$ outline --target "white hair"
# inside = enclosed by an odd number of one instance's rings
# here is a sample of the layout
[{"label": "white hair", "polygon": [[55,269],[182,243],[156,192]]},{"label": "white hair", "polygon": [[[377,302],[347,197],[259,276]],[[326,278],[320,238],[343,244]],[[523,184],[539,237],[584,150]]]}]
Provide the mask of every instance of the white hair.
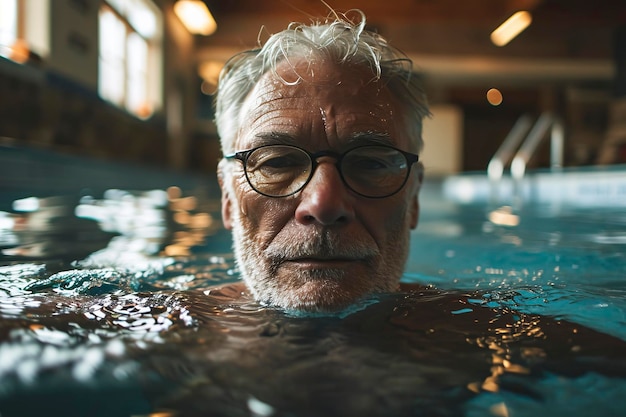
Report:
[{"label": "white hair", "polygon": [[405,108],[406,131],[410,138],[412,151],[418,152],[423,148],[422,131],[422,119],[429,114],[428,107],[419,78],[413,72],[411,60],[402,53],[388,44],[384,38],[376,33],[365,29],[366,20],[364,14],[359,10],[352,10],[359,17],[355,22],[343,14],[332,13],[324,22],[314,22],[310,24],[292,23],[284,30],[271,36],[262,47],[237,54],[227,62],[221,73],[215,100],[215,120],[220,138],[222,150],[225,154],[233,152],[234,143],[240,127],[240,112],[246,97],[261,77],[269,71],[286,84],[301,83],[302,77],[290,82],[281,78],[276,71],[278,63],[296,58],[312,61],[319,58],[331,59],[338,64],[360,66],[372,69],[372,80],[381,80]]}]

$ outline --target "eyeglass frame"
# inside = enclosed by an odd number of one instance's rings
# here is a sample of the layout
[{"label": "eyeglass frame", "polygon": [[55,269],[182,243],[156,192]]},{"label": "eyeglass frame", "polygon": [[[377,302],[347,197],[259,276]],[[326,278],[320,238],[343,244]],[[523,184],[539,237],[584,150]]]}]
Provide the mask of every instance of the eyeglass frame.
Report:
[{"label": "eyeglass frame", "polygon": [[[291,196],[303,190],[310,182],[319,164],[318,159],[325,156],[329,156],[337,160],[334,164],[344,185],[351,191],[363,197],[367,198],[378,199],[387,198],[396,194],[406,185],[413,165],[419,161],[419,155],[399,149],[389,145],[379,144],[370,144],[353,147],[341,153],[329,150],[323,150],[312,153],[305,149],[298,146],[277,143],[275,144],[267,144],[259,146],[246,150],[224,155],[224,158],[228,160],[238,160],[242,163],[245,176],[248,183],[253,190],[259,194],[271,198],[283,198]],[[381,196],[369,196],[361,193],[352,188],[345,178],[341,166],[343,158],[349,153],[357,149],[366,147],[375,147],[391,149],[400,153],[405,159],[408,166],[405,177],[398,189],[389,194]],[[259,149],[276,146],[287,147],[299,150],[307,154],[310,160],[311,168],[308,177],[301,186],[288,194],[278,196],[267,194],[257,189],[252,183],[248,175],[247,162],[251,154]]]}]

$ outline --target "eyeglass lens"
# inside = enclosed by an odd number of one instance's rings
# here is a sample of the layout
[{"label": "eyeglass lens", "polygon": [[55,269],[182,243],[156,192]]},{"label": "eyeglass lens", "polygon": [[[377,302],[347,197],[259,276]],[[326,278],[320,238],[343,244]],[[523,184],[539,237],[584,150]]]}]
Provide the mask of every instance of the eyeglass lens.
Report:
[{"label": "eyeglass lens", "polygon": [[[339,168],[343,179],[347,186],[357,193],[369,197],[383,197],[396,193],[404,184],[408,174],[409,166],[405,156],[398,150],[384,146],[366,146],[355,148],[344,154],[340,159]],[[246,161],[246,174],[251,186],[260,193],[275,197],[287,196],[295,193],[302,189],[310,179],[313,166],[313,161],[307,152],[299,148],[286,145],[274,145],[258,148],[251,152]]]}]

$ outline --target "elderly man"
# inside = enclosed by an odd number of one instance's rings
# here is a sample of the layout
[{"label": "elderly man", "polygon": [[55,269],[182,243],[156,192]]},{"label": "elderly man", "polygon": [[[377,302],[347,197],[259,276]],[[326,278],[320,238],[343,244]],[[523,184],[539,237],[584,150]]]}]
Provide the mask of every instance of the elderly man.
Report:
[{"label": "elderly man", "polygon": [[411,70],[411,61],[392,47],[380,36],[365,29],[365,16],[357,11],[354,19],[336,15],[329,21],[308,25],[292,24],[285,30],[270,37],[262,48],[237,55],[228,62],[221,75],[216,100],[216,122],[224,156],[217,167],[222,194],[222,214],[225,227],[232,229],[235,258],[247,288],[259,302],[291,309],[309,311],[337,311],[369,295],[397,291],[408,253],[410,230],[417,226],[419,213],[418,194],[422,180],[423,166],[417,160],[422,146],[421,127],[428,110],[424,95]]}]

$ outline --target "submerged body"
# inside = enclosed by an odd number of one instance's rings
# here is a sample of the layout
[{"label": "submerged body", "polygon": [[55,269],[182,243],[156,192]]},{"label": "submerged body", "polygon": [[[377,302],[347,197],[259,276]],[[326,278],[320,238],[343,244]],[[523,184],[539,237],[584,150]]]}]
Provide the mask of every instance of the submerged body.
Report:
[{"label": "submerged body", "polygon": [[[521,411],[514,401],[526,401],[525,407],[557,410],[550,415],[584,415],[591,409],[607,415],[620,407],[620,392],[626,393],[626,342],[566,321],[490,307],[483,295],[431,290],[390,294],[368,298],[340,315],[294,315],[256,303],[250,294],[241,294],[237,288],[227,286],[220,290],[163,291],[135,293],[118,292],[89,296],[61,296],[50,293],[25,296],[18,316],[11,318],[4,313],[0,326],[2,363],[0,389],[0,412],[7,417],[47,415],[79,416],[142,415],[192,416],[207,415],[228,417],[254,414],[278,416],[432,416],[485,415],[505,397],[512,411]],[[583,388],[595,402],[603,396],[614,401],[601,406],[588,399],[578,414],[569,408],[573,400],[557,391]],[[593,384],[612,387],[604,393],[584,386],[591,372]],[[4,299],[4,312],[12,303]]]}]

